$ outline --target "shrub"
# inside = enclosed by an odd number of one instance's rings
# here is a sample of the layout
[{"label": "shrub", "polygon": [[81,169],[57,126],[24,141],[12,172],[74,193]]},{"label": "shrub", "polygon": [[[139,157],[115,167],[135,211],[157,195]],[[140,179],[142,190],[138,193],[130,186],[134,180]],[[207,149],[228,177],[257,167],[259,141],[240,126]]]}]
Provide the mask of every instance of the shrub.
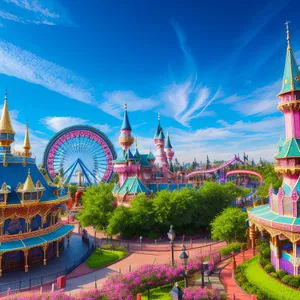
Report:
[{"label": "shrub", "polygon": [[278,274],[275,272],[271,272],[270,275],[275,278],[278,278]]},{"label": "shrub", "polygon": [[113,245],[111,244],[105,244],[107,245],[102,245],[101,248],[104,249],[109,250],[113,250]]},{"label": "shrub", "polygon": [[261,266],[264,267],[268,264],[270,263],[270,261],[262,257],[261,256],[259,261]]},{"label": "shrub", "polygon": [[264,268],[264,270],[268,273],[275,272],[275,269],[272,264],[267,264]]},{"label": "shrub", "polygon": [[300,286],[300,282],[296,279],[298,278],[292,278],[289,282],[288,284],[293,287],[298,288]]},{"label": "shrub", "polygon": [[241,248],[243,244],[238,242],[234,242],[236,243],[232,243],[225,247],[220,249],[220,251],[221,255],[226,256],[231,255],[231,253],[232,251],[236,253],[240,252]]},{"label": "shrub", "polygon": [[118,246],[113,250],[125,252],[127,253],[128,251],[128,249],[124,246]]},{"label": "shrub", "polygon": [[282,281],[283,282],[287,284],[289,284],[289,283],[293,278],[293,276],[291,275],[286,275],[281,279]]},{"label": "shrub", "polygon": [[288,274],[283,270],[279,269],[281,270],[277,271],[278,277],[281,279],[286,275]]}]

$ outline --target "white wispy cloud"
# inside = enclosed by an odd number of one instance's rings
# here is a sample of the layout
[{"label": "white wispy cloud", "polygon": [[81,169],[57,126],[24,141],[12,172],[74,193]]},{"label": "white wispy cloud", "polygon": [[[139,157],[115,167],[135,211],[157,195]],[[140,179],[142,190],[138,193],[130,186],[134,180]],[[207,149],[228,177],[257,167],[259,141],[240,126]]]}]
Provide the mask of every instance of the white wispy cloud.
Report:
[{"label": "white wispy cloud", "polygon": [[158,102],[151,98],[142,98],[137,95],[132,91],[115,91],[111,92],[104,92],[102,95],[102,100],[99,104],[98,107],[107,113],[121,120],[124,110],[124,104],[127,103],[128,109],[131,111],[146,111],[151,110],[159,104]]},{"label": "white wispy cloud", "polygon": [[15,15],[3,10],[0,10],[0,18],[6,19],[12,21],[23,23],[25,23],[25,21],[21,18]]},{"label": "white wispy cloud", "polygon": [[160,93],[159,98],[163,103],[164,107],[162,113],[173,118],[184,126],[188,127],[191,120],[205,115],[203,114],[209,105],[220,96],[220,91],[213,92],[211,89],[204,84],[200,84],[199,81],[197,67],[193,56],[188,46],[184,32],[182,28],[176,20],[172,18],[171,22],[176,34],[181,51],[182,50],[185,60],[185,73],[187,73],[187,79],[183,82],[173,82],[165,87],[163,91]]},{"label": "white wispy cloud", "polygon": [[281,80],[278,81],[255,90],[251,93],[246,95],[239,95],[235,94],[224,99],[220,103],[227,104],[232,104],[231,109],[241,114],[246,116],[259,115],[267,115],[275,113],[277,111],[276,104],[278,101],[275,93],[280,91],[281,87]]},{"label": "white wispy cloud", "polygon": [[12,21],[22,23],[32,23],[38,25],[42,24],[47,25],[57,25],[59,20],[61,16],[57,13],[48,9],[50,8],[43,7],[39,0],[4,0],[6,3],[15,5],[20,9],[22,9],[22,14],[19,15],[13,14],[11,12],[0,10],[0,17]]},{"label": "white wispy cloud", "polygon": [[84,79],[78,76],[73,72],[54,63],[46,60],[16,46],[6,41],[0,40],[0,73],[11,76],[36,84],[43,86],[48,89],[61,94],[65,96],[85,103],[96,104],[94,97],[93,97],[91,88],[86,88],[86,84]]},{"label": "white wispy cloud", "polygon": [[40,120],[42,124],[43,124],[49,129],[56,132],[57,131],[59,131],[65,128],[70,126],[77,125],[85,124],[88,121],[86,120],[81,118],[71,117],[59,117],[53,116],[55,117],[46,117]]},{"label": "white wispy cloud", "polygon": [[47,8],[42,7],[38,0],[3,0],[8,3],[12,3],[23,9],[24,9],[38,13],[42,14],[43,16],[52,18],[56,19],[59,18],[59,14],[52,12]]},{"label": "white wispy cloud", "polygon": [[85,119],[69,116],[59,116],[61,117],[55,116],[49,116],[44,118],[43,118],[39,121],[43,124],[50,130],[56,132],[68,127],[76,125],[89,125],[96,128],[105,133],[112,131],[110,127],[107,123],[103,124],[95,124]]}]

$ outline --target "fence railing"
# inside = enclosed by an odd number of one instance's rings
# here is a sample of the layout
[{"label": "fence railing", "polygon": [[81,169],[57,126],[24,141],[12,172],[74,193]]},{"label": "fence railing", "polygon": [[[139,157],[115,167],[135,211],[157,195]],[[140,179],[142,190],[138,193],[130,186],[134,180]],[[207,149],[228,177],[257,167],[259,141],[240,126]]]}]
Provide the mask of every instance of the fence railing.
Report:
[{"label": "fence railing", "polygon": [[[152,251],[163,252],[170,251],[170,243],[165,241],[161,242],[157,241],[152,243],[146,242],[148,243],[138,242],[131,242],[119,240],[115,240],[108,238],[97,238],[97,246],[101,246],[111,244],[115,247],[119,247],[121,246],[127,248],[129,252],[148,251]],[[180,252],[183,242],[188,250],[194,249],[198,249],[200,252],[204,249],[210,249],[209,253],[213,250],[216,245],[224,244],[225,247],[226,243],[227,242],[223,241],[213,242],[207,239],[203,240],[194,240],[190,240],[180,241],[179,240],[174,242],[174,251],[179,250]]]},{"label": "fence railing", "polygon": [[[8,292],[9,287],[11,291],[15,291],[30,290],[37,287],[47,283],[55,282],[58,277],[61,276],[69,274],[71,272],[78,266],[85,261],[90,254],[94,251],[94,245],[92,244],[91,246],[85,254],[79,259],[74,261],[73,263],[66,265],[64,269],[48,275],[32,278],[27,279],[19,281],[7,283],[5,284],[0,284],[0,293]],[[2,275],[5,276],[5,274]]]}]

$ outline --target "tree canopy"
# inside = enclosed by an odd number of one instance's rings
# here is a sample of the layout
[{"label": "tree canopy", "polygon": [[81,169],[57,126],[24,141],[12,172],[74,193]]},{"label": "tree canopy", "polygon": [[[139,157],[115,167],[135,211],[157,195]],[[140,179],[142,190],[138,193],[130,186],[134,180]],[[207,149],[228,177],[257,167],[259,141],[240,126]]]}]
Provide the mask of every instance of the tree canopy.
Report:
[{"label": "tree canopy", "polygon": [[112,194],[112,190],[113,186],[112,184],[106,184],[102,183],[97,186],[91,186],[87,188],[82,197],[82,201],[84,209],[79,212],[77,216],[80,222],[84,226],[95,226],[98,230],[102,230],[108,223],[108,221],[112,214],[115,208],[113,204],[114,198]]},{"label": "tree canopy", "polygon": [[192,234],[200,228],[205,228],[209,226],[214,217],[224,209],[231,205],[232,200],[246,194],[246,190],[238,187],[232,183],[221,184],[214,182],[207,182],[198,190],[185,188],[181,190],[176,190],[172,192],[165,190],[159,192],[154,195],[153,199],[148,199],[145,194],[140,194],[135,197],[131,204],[132,208],[118,207],[112,214],[108,221],[108,226],[106,232],[111,235],[120,234],[123,236],[137,235],[138,236],[147,236],[155,238],[161,233],[167,232],[171,224],[176,228],[176,233],[181,234]]},{"label": "tree canopy", "polygon": [[225,240],[229,243],[235,241],[244,241],[246,236],[246,225],[247,213],[242,211],[241,209],[232,207],[228,207],[211,222],[211,228],[212,238],[216,240]]}]

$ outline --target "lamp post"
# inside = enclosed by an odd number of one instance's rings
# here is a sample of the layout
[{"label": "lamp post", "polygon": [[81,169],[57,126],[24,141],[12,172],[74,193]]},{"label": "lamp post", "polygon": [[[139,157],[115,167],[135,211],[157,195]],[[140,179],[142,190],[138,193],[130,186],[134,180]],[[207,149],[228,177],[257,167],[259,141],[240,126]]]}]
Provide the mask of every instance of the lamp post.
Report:
[{"label": "lamp post", "polygon": [[142,250],[142,241],[143,237],[141,236],[139,237],[140,243],[140,250]]},{"label": "lamp post", "polygon": [[202,260],[201,263],[201,287],[204,288],[204,265]]},{"label": "lamp post", "polygon": [[168,233],[168,237],[170,241],[171,246],[172,258],[172,267],[174,267],[174,239],[176,234],[175,233],[175,232],[173,228],[173,224],[172,226],[171,224],[170,229]]},{"label": "lamp post", "polygon": [[96,226],[95,225],[93,226],[94,232],[94,244],[96,250]]},{"label": "lamp post", "polygon": [[179,257],[180,257],[182,264],[183,268],[184,268],[185,284],[185,288],[189,287],[188,286],[188,282],[187,269],[187,264],[189,256],[188,255],[185,251],[186,251],[186,249],[185,245],[182,245],[181,251],[182,251]]}]

